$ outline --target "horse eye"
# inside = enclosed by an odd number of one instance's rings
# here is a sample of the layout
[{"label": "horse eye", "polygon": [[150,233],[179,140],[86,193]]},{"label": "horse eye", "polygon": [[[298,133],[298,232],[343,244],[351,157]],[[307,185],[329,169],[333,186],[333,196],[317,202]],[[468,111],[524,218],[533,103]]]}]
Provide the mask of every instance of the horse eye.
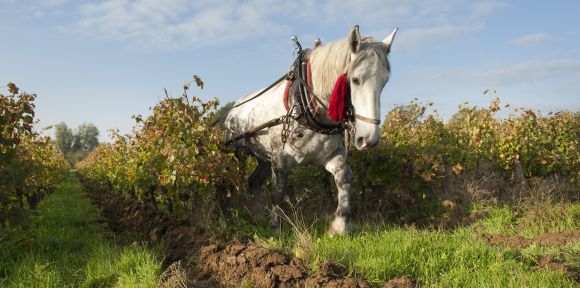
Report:
[{"label": "horse eye", "polygon": [[353,77],[355,78],[351,78],[353,79],[351,80],[353,84],[358,85],[360,84],[360,82],[359,78]]}]

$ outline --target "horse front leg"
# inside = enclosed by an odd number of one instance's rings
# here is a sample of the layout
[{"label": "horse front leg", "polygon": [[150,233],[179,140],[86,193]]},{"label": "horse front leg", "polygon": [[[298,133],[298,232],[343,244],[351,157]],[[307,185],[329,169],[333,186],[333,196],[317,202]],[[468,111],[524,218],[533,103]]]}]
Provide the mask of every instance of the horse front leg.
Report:
[{"label": "horse front leg", "polygon": [[352,172],[350,167],[346,162],[345,152],[342,148],[338,153],[327,161],[325,165],[326,170],[333,174],[338,192],[338,205],[332,222],[327,232],[328,236],[340,235],[344,235],[349,233],[351,229],[351,205],[350,200],[351,194]]}]

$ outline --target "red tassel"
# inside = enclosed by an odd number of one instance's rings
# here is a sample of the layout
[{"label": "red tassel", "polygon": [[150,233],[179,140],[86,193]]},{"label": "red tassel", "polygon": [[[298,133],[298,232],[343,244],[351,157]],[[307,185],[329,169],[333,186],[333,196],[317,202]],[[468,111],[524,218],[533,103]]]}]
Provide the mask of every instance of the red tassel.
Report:
[{"label": "red tassel", "polygon": [[341,74],[337,79],[335,86],[331,95],[330,100],[328,111],[328,116],[334,121],[339,122],[343,120],[345,116],[345,104],[347,95],[350,93],[348,85],[348,80],[346,74]]}]

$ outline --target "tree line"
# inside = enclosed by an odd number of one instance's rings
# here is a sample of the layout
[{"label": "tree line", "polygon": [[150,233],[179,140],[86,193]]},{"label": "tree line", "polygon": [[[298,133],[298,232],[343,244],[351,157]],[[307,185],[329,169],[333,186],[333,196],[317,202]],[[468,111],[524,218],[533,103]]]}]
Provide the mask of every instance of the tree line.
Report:
[{"label": "tree line", "polygon": [[74,132],[71,128],[70,129],[64,121],[55,126],[55,137],[54,144],[63,154],[68,161],[73,165],[86,157],[93,149],[97,147],[99,143],[98,139],[99,131],[97,127],[91,123],[82,123]]}]

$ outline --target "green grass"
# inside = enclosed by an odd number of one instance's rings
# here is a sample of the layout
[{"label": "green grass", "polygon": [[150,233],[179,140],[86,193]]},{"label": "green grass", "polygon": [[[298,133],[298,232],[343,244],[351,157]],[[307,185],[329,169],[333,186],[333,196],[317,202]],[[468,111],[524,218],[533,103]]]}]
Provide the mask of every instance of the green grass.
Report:
[{"label": "green grass", "polygon": [[0,287],[157,287],[157,280],[162,271],[160,257],[163,247],[147,247],[139,243],[124,245],[114,240],[114,235],[105,227],[97,222],[100,211],[92,205],[82,192],[81,186],[75,178],[71,177],[59,186],[56,192],[43,201],[38,207],[38,215],[33,217],[29,224],[17,227],[0,236]]},{"label": "green grass", "polygon": [[[347,267],[349,274],[364,277],[374,286],[381,287],[385,281],[406,275],[417,278],[423,287],[578,287],[578,284],[562,272],[550,271],[535,267],[539,257],[551,253],[563,255],[563,259],[568,265],[580,268],[580,242],[572,243],[560,248],[535,245],[522,249],[517,249],[489,245],[480,239],[481,234],[497,234],[530,237],[544,233],[580,229],[580,204],[563,204],[550,206],[536,207],[515,211],[507,207],[495,207],[491,209],[489,216],[479,221],[474,225],[452,230],[424,230],[411,227],[402,227],[383,224],[374,224],[354,225],[352,236],[328,238],[324,234],[324,223],[302,231],[311,234],[313,239],[312,248],[313,254],[304,259],[311,271],[315,272],[320,262],[331,261],[337,262]],[[289,253],[305,250],[296,248],[295,235],[286,231],[276,234],[268,233],[261,229],[254,229],[256,239],[267,246],[281,249]]]},{"label": "green grass", "polygon": [[576,229],[580,229],[580,204],[558,204],[551,206],[540,206],[517,210],[511,209],[507,206],[497,207],[491,210],[489,217],[478,222],[475,226],[476,230],[483,233],[494,234],[500,234],[510,236],[517,236],[530,237],[549,232],[558,232]]},{"label": "green grass", "polygon": [[[349,274],[363,277],[376,287],[381,287],[385,280],[407,275],[417,278],[423,287],[579,287],[576,283],[562,272],[550,271],[535,267],[538,258],[549,253],[555,254],[569,265],[580,269],[580,242],[571,243],[564,247],[546,247],[535,245],[522,249],[517,249],[489,245],[480,239],[481,234],[498,234],[531,237],[544,233],[580,229],[580,204],[561,204],[515,209],[504,206],[491,208],[488,216],[471,226],[452,230],[426,230],[382,224],[369,224],[355,225],[353,235],[346,237],[327,238],[324,234],[327,223],[320,222],[312,226],[303,228],[301,232],[310,234],[311,243],[301,243],[309,248],[299,247],[295,231],[288,229],[276,232],[258,225],[250,225],[241,218],[228,225],[227,236],[254,234],[255,239],[266,246],[301,256],[311,272],[316,271],[318,264],[327,261],[334,261],[346,266]],[[157,287],[162,268],[160,257],[164,247],[148,247],[139,243],[123,245],[126,241],[115,241],[113,234],[97,221],[100,212],[84,196],[76,179],[70,177],[56,192],[40,204],[38,213],[29,224],[18,226],[0,237],[0,287]]]},{"label": "green grass", "polygon": [[523,260],[521,252],[513,249],[490,246],[479,240],[470,229],[459,229],[453,232],[433,231],[423,231],[411,228],[386,227],[378,231],[358,234],[352,237],[320,238],[316,243],[316,262],[331,260],[338,262],[348,267],[351,274],[361,275],[373,283],[379,285],[386,280],[406,275],[418,278],[425,287],[573,287],[574,283],[561,273],[551,272],[533,268],[533,264]]}]

